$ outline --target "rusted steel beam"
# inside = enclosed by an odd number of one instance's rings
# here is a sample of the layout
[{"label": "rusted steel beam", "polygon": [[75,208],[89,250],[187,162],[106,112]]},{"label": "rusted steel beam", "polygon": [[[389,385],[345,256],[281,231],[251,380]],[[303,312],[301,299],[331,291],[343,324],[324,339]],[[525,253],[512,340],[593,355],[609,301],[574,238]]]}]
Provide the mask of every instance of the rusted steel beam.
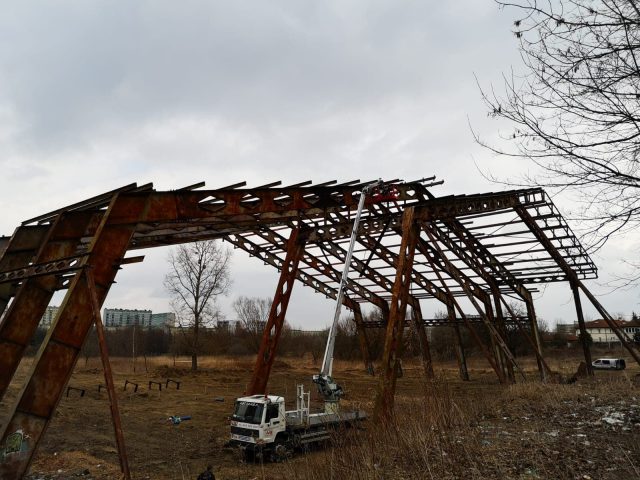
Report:
[{"label": "rusted steel beam", "polygon": [[[494,275],[504,278],[511,289],[522,297],[529,306],[533,308],[532,298],[530,292],[517,278],[513,277],[489,251],[475,239],[470,239],[463,226],[458,221],[450,221],[446,225],[452,225],[462,245],[457,245],[453,240],[432,224],[430,230],[438,240],[442,241],[452,251],[462,258],[472,271],[487,283],[494,296],[499,327],[504,337],[506,333],[505,321],[500,304],[502,297],[498,282]],[[450,269],[454,276],[460,276],[464,283],[468,285],[475,296],[486,305],[489,301],[488,294],[478,286],[474,286],[474,282],[466,276],[466,274],[451,264],[447,265],[438,264],[440,267]],[[538,343],[532,343],[542,378],[546,378],[548,368],[542,357],[541,349]],[[531,344],[531,339],[521,325],[516,315],[511,311],[512,317],[516,322],[519,329]],[[508,377],[512,380],[515,378],[513,374],[513,365],[509,362],[502,362],[506,365]],[[534,316],[532,328],[536,325]],[[537,327],[533,333],[537,336]],[[510,310],[508,304],[504,302],[506,307]]]},{"label": "rusted steel beam", "polygon": [[11,237],[7,236],[1,236],[0,239],[0,257],[1,259],[3,255],[8,246],[11,239]]},{"label": "rusted steel beam", "polygon": [[431,379],[435,378],[429,342],[422,320],[422,313],[419,301],[414,299],[411,303],[412,311],[411,313],[412,317],[412,323],[418,338],[421,355],[426,378]]},{"label": "rusted steel beam", "polygon": [[[523,318],[521,315],[517,315],[509,304],[502,295],[499,290],[494,290],[494,295],[502,304],[506,308],[511,320],[512,324],[514,323],[520,332],[531,346],[537,361],[541,379],[546,382],[547,378],[551,371],[542,354],[536,318],[532,299],[524,300],[527,307],[527,316]],[[529,334],[522,324],[522,320],[528,320],[533,336]],[[507,323],[509,319],[504,317],[504,322]]]},{"label": "rusted steel beam", "polygon": [[[253,256],[274,267],[281,271],[284,260],[266,249],[261,247],[252,241],[245,237],[240,235],[232,235],[223,238],[236,247],[241,249]],[[324,295],[328,298],[337,300],[337,289],[333,288],[325,283],[299,269],[296,274],[296,279],[315,290],[316,292]]]},{"label": "rusted steel beam", "polygon": [[[40,274],[30,277],[25,277],[0,326],[0,398],[2,398],[39,323],[58,285],[56,265],[49,274]],[[81,238],[91,227],[95,227],[96,215],[84,212],[76,212],[72,214],[61,214],[49,228],[42,240],[42,244],[33,258],[37,265],[45,265],[57,259],[67,259],[77,251]],[[72,268],[77,269],[82,263],[82,259],[76,258],[72,261],[78,263]],[[69,262],[65,260],[59,261],[66,266]]]},{"label": "rusted steel beam", "polygon": [[[466,325],[461,318],[455,318],[450,320],[447,318],[423,318],[419,320],[424,327],[451,327],[455,324],[462,326]],[[364,328],[386,328],[386,321],[381,321],[369,320],[363,322]],[[482,318],[480,315],[465,314],[467,321],[474,324],[479,324],[483,323]],[[517,321],[509,317],[505,319],[505,323],[511,324],[515,324]],[[518,316],[518,320],[528,320],[528,317]],[[411,328],[413,327],[411,323],[406,323],[404,328]],[[409,301],[409,307],[413,304]]]},{"label": "rusted steel beam", "polygon": [[[487,293],[461,270],[448,260],[443,251],[435,242],[435,237],[431,237],[432,242],[428,243],[419,238],[418,248],[428,261],[446,291],[447,299],[446,303],[450,322],[455,322],[455,308],[459,310],[463,321],[469,330],[475,342],[481,349],[501,382],[505,380],[504,364],[497,355],[497,346],[491,330],[489,330],[492,349],[488,350],[472,324],[472,320],[468,315],[464,314],[455,300],[451,290],[447,287],[444,279],[438,270],[446,273],[450,277],[456,280],[467,296],[475,297],[485,306],[489,305],[485,313],[477,304],[473,304],[480,315],[475,319],[481,321],[488,329],[493,321],[493,315],[490,306],[490,298]],[[458,346],[456,353],[459,365],[460,375],[463,380],[468,380],[468,372],[459,327],[457,323],[453,326],[455,330]],[[428,234],[435,229],[429,229],[426,222],[419,222],[421,226]],[[484,278],[490,280],[492,279],[483,273]]]},{"label": "rusted steel beam", "polygon": [[87,210],[95,211],[100,209],[109,205],[115,194],[121,194],[126,192],[143,191],[148,191],[153,188],[152,184],[148,184],[138,187],[136,183],[132,183],[81,201],[58,209],[37,217],[29,219],[23,222],[22,225],[26,225],[36,223],[40,224],[53,221],[59,214],[80,210],[88,211]]},{"label": "rusted steel beam", "polygon": [[530,189],[488,194],[433,197],[425,206],[416,206],[416,220],[431,221],[438,219],[451,219],[479,213],[504,211],[524,203],[528,205],[545,204],[544,200],[539,196],[544,195],[543,189]]},{"label": "rusted steel beam", "polygon": [[575,280],[570,282],[571,289],[573,294],[580,334],[580,339],[582,346],[588,375],[593,376],[594,372],[592,364],[592,360],[588,338],[588,333],[586,329],[583,313],[580,297],[580,290]]},{"label": "rusted steel beam", "polygon": [[[498,331],[505,340],[506,344],[507,332],[501,302],[501,296],[499,291],[497,288],[493,289],[493,296],[495,312],[495,318],[497,326]],[[512,363],[507,361],[503,356],[502,360],[504,365],[505,365],[507,376],[510,382],[515,383],[515,377]]]},{"label": "rusted steel beam", "polygon": [[[16,229],[7,244],[0,260],[0,270],[9,270],[23,267],[29,263],[40,247],[48,231],[50,226],[21,226]],[[10,300],[15,295],[16,289],[16,285],[10,284],[0,284],[0,316],[2,315]]]},{"label": "rusted steel beam", "polygon": [[[582,290],[596,308],[627,350],[640,366],[640,355],[635,347],[633,342],[624,331],[620,329],[611,316],[597,300],[593,295],[580,280],[577,274],[567,262],[549,239],[544,234],[525,206],[519,206],[514,208],[520,217],[544,247],[548,250],[550,255],[555,259],[558,265],[568,277],[573,293],[579,324],[582,316],[582,308],[580,303],[579,290]],[[590,355],[590,351],[582,345],[585,352],[585,361]],[[581,328],[581,335],[586,342],[586,329]],[[588,361],[587,369],[591,369],[591,365]]]},{"label": "rusted steel beam", "polygon": [[109,357],[100,310],[100,303],[97,296],[93,274],[91,268],[87,268],[84,272],[85,278],[91,299],[91,303],[93,315],[100,351],[106,388],[108,393],[111,414],[119,457],[121,470],[124,480],[130,480],[131,477],[128,462],[128,456],[126,450],[117,399]]},{"label": "rusted steel beam", "polygon": [[628,336],[624,330],[620,328],[613,318],[604,308],[591,292],[586,288],[582,282],[578,281],[578,286],[587,297],[602,316],[609,326],[619,339],[623,345],[640,366],[640,356],[636,347],[635,349],[633,340]]},{"label": "rusted steel beam", "polygon": [[[551,371],[544,359],[543,353],[542,342],[538,327],[534,304],[530,294],[525,300],[525,301],[530,328],[531,328],[532,336],[528,335],[525,330],[521,327],[520,322],[516,322],[533,348],[535,353],[541,380],[546,382]],[[505,300],[504,304],[509,309],[511,314],[514,315],[509,306]]]},{"label": "rusted steel beam", "polygon": [[[0,478],[10,480],[21,478],[27,470],[37,447],[51,419],[74,367],[87,334],[93,322],[92,307],[90,292],[81,274],[77,273],[60,308],[59,313],[34,361],[30,376],[18,399],[11,410],[10,419],[3,427],[0,439],[0,448],[5,448],[9,439],[21,449],[6,456],[0,467]],[[91,242],[87,264],[93,267],[98,303],[102,304],[117,272],[117,267],[124,255],[137,222],[144,221],[147,205],[146,196],[120,197],[116,195],[112,200]],[[111,214],[124,225],[110,224]]]},{"label": "rusted steel beam", "polygon": [[[325,262],[316,256],[306,252],[301,260],[302,263],[339,284],[341,279],[341,272],[329,263],[328,258]],[[347,291],[352,292],[352,297],[356,296],[381,308],[385,308],[386,303],[382,298],[356,282],[348,278],[346,286]],[[384,289],[390,291],[391,289],[391,283],[384,277],[379,275],[375,276],[375,270],[364,266],[362,261],[352,257],[352,269],[363,276],[368,278]],[[287,240],[277,232],[271,231],[257,232],[256,235],[261,238],[280,249],[286,249]],[[332,243],[328,243],[324,245],[321,245],[321,249],[325,250],[339,261],[335,264],[342,267],[346,258],[347,251],[341,246]],[[309,246],[308,240],[306,245]]]},{"label": "rusted steel beam", "polygon": [[306,239],[305,234],[298,229],[292,229],[287,248],[287,255],[283,264],[275,295],[271,307],[268,320],[265,326],[263,334],[251,380],[247,389],[247,395],[265,394],[271,370],[275,357],[286,314],[287,308],[295,280],[299,263],[304,253]]},{"label": "rusted steel beam", "polygon": [[451,322],[454,330],[456,341],[456,347],[455,351],[461,380],[465,381],[469,381],[469,376],[463,342],[459,326],[456,320],[455,308],[452,301],[447,304],[447,314],[449,322]]},{"label": "rusted steel beam", "polygon": [[[483,353],[496,374],[501,384],[505,382],[503,371],[496,362],[495,356],[491,352],[484,343],[472,323],[468,321],[466,316],[459,304],[455,299],[445,281],[439,269],[436,267],[435,260],[429,256],[427,258],[431,265],[434,272],[438,278],[443,288],[447,293],[448,297],[447,305],[451,305],[456,309],[463,320],[474,341]],[[433,237],[430,237],[432,244],[435,246],[442,264],[451,266],[451,262],[443,255]],[[488,322],[484,313],[474,300],[474,306],[480,315],[486,327]],[[463,285],[469,298],[473,300],[473,294],[468,286]],[[451,267],[447,271],[456,272]],[[460,278],[457,282],[461,283]],[[428,230],[424,230],[428,233]]]},{"label": "rusted steel beam", "polygon": [[[212,217],[228,217],[227,220],[246,219],[248,215],[257,219],[269,213],[269,218],[299,218],[302,209],[308,217],[312,215],[321,218],[329,212],[341,212],[346,207],[356,209],[361,188],[357,185],[349,186],[338,186],[291,188],[239,189],[219,190],[201,190],[181,192],[151,192],[150,203],[147,219],[149,223],[165,221],[168,217],[185,220]],[[419,183],[395,184],[398,192],[398,201],[417,202],[426,200],[425,188]],[[122,197],[134,198],[147,193],[122,193]],[[122,221],[114,217],[115,224]]]},{"label": "rusted steel beam", "polygon": [[[386,262],[387,264],[396,268],[399,262],[399,255],[393,252],[387,247],[378,243],[373,239],[369,237],[359,237],[358,241],[367,247],[372,249],[378,256],[378,258]],[[447,298],[441,288],[421,274],[412,269],[411,274],[411,281],[415,284],[435,298],[445,303]]]},{"label": "rusted steel beam", "polygon": [[414,220],[414,209],[410,207],[403,212],[402,225],[403,234],[401,246],[398,258],[397,272],[395,278],[383,353],[381,377],[376,397],[374,412],[374,421],[383,421],[391,417],[393,410],[398,364],[401,354],[402,338],[411,282],[411,278],[416,242],[419,234],[418,227]]},{"label": "rusted steel beam", "polygon": [[[483,316],[481,311],[480,319],[484,322],[484,314],[490,324],[494,324],[494,317],[489,294],[472,280],[469,276],[446,259],[443,251],[432,240],[431,244],[420,244],[425,254],[431,261],[445,272],[452,278],[456,279],[466,292],[479,300],[486,308]],[[469,247],[470,251],[455,252],[466,256],[466,264],[470,267],[472,272],[476,274],[487,283],[489,287],[499,293],[499,288],[494,278],[485,271],[491,268],[482,264],[481,260],[474,254],[473,247]],[[510,381],[514,380],[512,363],[506,359],[502,352],[502,348],[496,344],[493,335],[489,332],[492,345],[492,349],[495,354],[496,364],[503,372],[502,376],[498,375],[499,379],[506,376]],[[448,237],[441,232],[434,224],[426,222],[420,222],[424,230],[433,235],[432,239],[444,240],[446,246],[451,246],[450,250],[456,249],[456,245],[449,241]],[[502,335],[505,335],[504,321],[501,310],[497,310],[498,320],[498,325],[502,330]]]},{"label": "rusted steel beam", "polygon": [[[469,299],[481,316],[489,333],[497,360],[496,367],[500,370],[507,368],[507,362],[516,368],[524,380],[524,373],[515,360],[506,343],[494,325],[492,308],[490,298],[486,293],[479,295],[472,289],[473,283],[462,277],[460,272],[446,256],[437,242],[442,240],[442,235],[438,235],[439,229],[429,222],[419,222],[422,228],[430,239],[433,249],[439,253],[440,265],[446,265],[448,274],[455,278],[466,293]],[[464,253],[473,271],[477,273],[495,290],[499,291],[497,284],[492,276],[484,272],[481,261],[471,253]],[[477,296],[485,306],[484,312],[475,299]],[[523,295],[529,295],[524,287],[521,291]],[[504,371],[498,375],[500,379],[505,378]],[[473,251],[473,246],[468,247]]]},{"label": "rusted steel beam", "polygon": [[[457,237],[457,242],[443,231],[437,227],[435,223],[425,222],[422,226],[426,229],[445,246],[486,282],[492,284],[494,277],[501,280],[523,298],[527,295],[526,289],[510,271],[503,266],[501,261],[480,243],[476,238],[467,231],[461,223],[455,220],[445,222],[446,227]],[[493,272],[493,278],[489,273]]]},{"label": "rusted steel beam", "polygon": [[[504,327],[504,323],[502,315],[502,309],[499,301],[496,303],[492,304],[491,300],[488,299],[485,304],[485,311],[489,320],[494,327],[496,331],[504,341],[505,345],[509,347],[506,340],[506,335],[507,331]],[[494,349],[498,363],[502,366],[502,370],[508,382],[515,383],[516,380],[513,374],[513,365],[509,362],[501,348],[496,344]],[[489,338],[491,338],[494,343],[493,336],[489,332]],[[497,306],[494,313],[493,305]]]},{"label": "rusted steel beam", "polygon": [[38,263],[29,265],[23,268],[0,272],[0,283],[5,283],[18,282],[30,278],[47,275],[67,273],[81,269],[81,265],[82,255],[59,259],[44,263]]},{"label": "rusted steel beam", "polygon": [[371,357],[369,342],[365,328],[363,324],[363,320],[360,305],[349,298],[345,296],[345,306],[353,311],[360,348],[366,372],[371,376],[375,375],[373,363]]}]

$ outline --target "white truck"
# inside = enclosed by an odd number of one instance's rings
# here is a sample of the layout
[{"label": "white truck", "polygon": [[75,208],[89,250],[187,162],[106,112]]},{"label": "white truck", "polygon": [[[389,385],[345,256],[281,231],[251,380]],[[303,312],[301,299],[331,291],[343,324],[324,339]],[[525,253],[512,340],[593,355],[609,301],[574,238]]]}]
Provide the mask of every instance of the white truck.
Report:
[{"label": "white truck", "polygon": [[321,369],[313,378],[324,401],[324,412],[309,413],[309,393],[304,391],[303,385],[297,385],[296,410],[285,411],[285,401],[283,397],[271,395],[255,395],[237,398],[231,420],[231,444],[240,447],[247,457],[277,461],[285,459],[296,450],[304,450],[311,444],[325,441],[330,438],[330,430],[337,427],[348,426],[367,417],[363,411],[340,411],[339,402],[344,392],[332,377],[333,356],[338,323],[360,219],[366,196],[383,181],[379,180],[364,187],[360,196],[357,212],[353,224],[349,248],[347,252],[337,297],[333,322],[330,328]]},{"label": "white truck", "polygon": [[309,413],[309,393],[304,391],[303,385],[298,385],[296,410],[286,411],[284,397],[269,395],[256,395],[238,398],[231,419],[231,444],[239,447],[248,459],[280,461],[290,457],[294,451],[304,451],[312,444],[329,440],[332,428],[346,427],[365,418],[365,414],[361,411],[326,413],[328,412]]}]

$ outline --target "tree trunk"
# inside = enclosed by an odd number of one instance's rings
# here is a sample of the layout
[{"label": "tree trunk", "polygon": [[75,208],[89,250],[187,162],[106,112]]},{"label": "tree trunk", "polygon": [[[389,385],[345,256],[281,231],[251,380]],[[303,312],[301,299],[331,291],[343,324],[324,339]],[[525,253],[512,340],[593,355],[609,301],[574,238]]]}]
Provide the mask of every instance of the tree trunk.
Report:
[{"label": "tree trunk", "polygon": [[193,371],[197,371],[198,366],[197,365],[197,360],[198,358],[196,353],[194,352],[191,357],[191,370]]}]

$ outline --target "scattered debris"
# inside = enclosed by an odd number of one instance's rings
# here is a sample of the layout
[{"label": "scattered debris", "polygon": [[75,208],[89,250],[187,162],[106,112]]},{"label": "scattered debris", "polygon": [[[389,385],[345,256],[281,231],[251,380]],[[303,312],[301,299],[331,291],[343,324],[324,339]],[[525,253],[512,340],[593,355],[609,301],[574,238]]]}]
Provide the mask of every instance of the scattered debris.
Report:
[{"label": "scattered debris", "polygon": [[171,416],[169,417],[168,418],[168,422],[172,423],[174,425],[178,425],[184,421],[187,421],[192,419],[192,417],[190,416]]}]

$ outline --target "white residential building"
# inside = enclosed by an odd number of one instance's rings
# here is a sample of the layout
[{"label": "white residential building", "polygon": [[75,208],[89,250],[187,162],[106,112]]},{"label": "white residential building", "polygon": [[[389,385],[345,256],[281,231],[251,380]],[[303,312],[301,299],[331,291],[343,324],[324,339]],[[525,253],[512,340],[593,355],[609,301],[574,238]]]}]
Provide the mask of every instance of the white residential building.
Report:
[{"label": "white residential building", "polygon": [[106,328],[114,328],[132,326],[151,327],[152,310],[122,309],[111,309],[105,308],[103,312],[103,321]]}]

